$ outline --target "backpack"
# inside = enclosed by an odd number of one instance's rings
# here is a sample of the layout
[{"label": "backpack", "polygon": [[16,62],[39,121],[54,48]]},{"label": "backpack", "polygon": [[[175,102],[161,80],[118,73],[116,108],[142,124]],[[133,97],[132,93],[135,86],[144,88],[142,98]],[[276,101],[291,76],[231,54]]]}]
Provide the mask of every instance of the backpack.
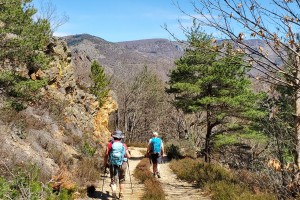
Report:
[{"label": "backpack", "polygon": [[156,154],[157,153],[161,153],[161,148],[162,140],[159,138],[155,137],[151,139],[151,147],[152,153]]},{"label": "backpack", "polygon": [[109,158],[110,164],[112,165],[121,166],[123,162],[125,154],[125,148],[122,142],[113,142],[112,140],[112,147],[110,151]]}]

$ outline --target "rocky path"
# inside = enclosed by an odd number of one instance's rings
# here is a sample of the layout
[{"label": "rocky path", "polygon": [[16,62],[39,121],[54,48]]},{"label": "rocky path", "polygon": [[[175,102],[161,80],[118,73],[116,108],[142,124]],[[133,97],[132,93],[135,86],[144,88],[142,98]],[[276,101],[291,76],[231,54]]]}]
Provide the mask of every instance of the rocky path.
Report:
[{"label": "rocky path", "polygon": [[208,200],[211,198],[205,197],[204,198],[202,191],[199,189],[192,186],[191,184],[184,181],[179,180],[177,177],[169,167],[169,163],[166,159],[165,163],[160,165],[161,176],[160,181],[166,194],[166,199],[169,200]]},{"label": "rocky path", "polygon": [[[129,161],[129,172],[127,169],[126,176],[125,189],[124,196],[124,200],[140,200],[142,197],[144,189],[144,185],[134,178],[133,174],[135,169],[137,165],[144,156],[142,153],[144,149],[145,152],[145,148],[139,148],[131,147],[130,150],[132,157]],[[110,185],[109,187],[110,181],[109,174],[106,174],[106,176],[102,176],[100,181],[96,188],[96,191],[91,194],[87,195],[89,196],[85,198],[76,199],[79,200],[93,200],[97,199],[106,200],[113,200]]]},{"label": "rocky path", "polygon": [[[209,200],[209,198],[202,195],[201,190],[195,188],[190,184],[179,180],[169,167],[169,163],[165,162],[164,164],[161,164],[161,177],[159,180],[161,183],[166,194],[166,200],[184,200],[186,199],[191,200]],[[130,150],[132,157],[129,162],[129,165],[131,181],[130,181],[128,170],[126,174],[126,179],[124,197],[125,200],[140,200],[142,197],[144,189],[144,185],[137,180],[133,177],[134,170],[142,158],[146,149],[142,148],[130,147]],[[103,183],[103,178],[99,183],[94,193],[88,197],[79,199],[82,200],[89,200],[96,199],[111,200],[113,199],[111,195],[111,189],[109,186],[110,180],[108,174],[104,179],[104,186]],[[131,182],[132,182],[132,190],[131,188]],[[103,193],[102,190],[102,184],[103,186]]]}]

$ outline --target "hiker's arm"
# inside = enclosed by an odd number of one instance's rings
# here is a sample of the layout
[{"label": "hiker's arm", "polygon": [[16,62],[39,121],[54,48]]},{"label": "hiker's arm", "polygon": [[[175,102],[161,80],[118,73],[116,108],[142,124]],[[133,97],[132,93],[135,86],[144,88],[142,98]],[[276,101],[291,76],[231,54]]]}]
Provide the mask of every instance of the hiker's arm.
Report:
[{"label": "hiker's arm", "polygon": [[161,148],[161,155],[164,156],[165,155],[164,146],[163,142],[162,141]]},{"label": "hiker's arm", "polygon": [[128,159],[132,157],[131,156],[128,149],[126,149],[126,156]]},{"label": "hiker's arm", "polygon": [[147,154],[150,154],[151,148],[151,138],[148,143],[147,150]]},{"label": "hiker's arm", "polygon": [[103,166],[106,167],[108,163],[108,149],[107,147],[105,153],[104,157]]}]

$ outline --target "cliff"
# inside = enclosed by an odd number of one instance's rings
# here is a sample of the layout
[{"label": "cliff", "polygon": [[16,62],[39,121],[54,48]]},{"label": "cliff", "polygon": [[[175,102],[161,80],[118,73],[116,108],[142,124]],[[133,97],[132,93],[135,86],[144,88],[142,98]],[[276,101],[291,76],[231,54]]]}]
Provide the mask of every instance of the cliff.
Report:
[{"label": "cliff", "polygon": [[[48,80],[47,85],[38,90],[34,97],[34,101],[28,101],[25,107],[20,111],[16,111],[8,107],[10,101],[4,88],[0,86],[0,128],[1,132],[0,147],[0,167],[8,171],[12,171],[18,167],[25,169],[30,165],[34,165],[41,169],[40,178],[44,181],[52,181],[57,188],[61,186],[68,187],[72,187],[83,184],[87,181],[94,181],[93,173],[90,178],[85,175],[87,170],[94,171],[83,164],[92,161],[95,174],[98,169],[102,159],[100,155],[103,151],[103,145],[111,135],[108,129],[108,122],[109,114],[118,108],[115,100],[110,96],[102,108],[99,108],[95,96],[82,89],[77,86],[74,76],[74,66],[71,60],[71,54],[64,41],[53,38],[48,47],[47,51],[51,58],[50,66],[45,70],[40,70],[34,73],[30,73],[25,66],[18,69],[19,75],[33,80],[44,79]],[[10,70],[8,62],[3,66],[1,66],[1,72]]]}]

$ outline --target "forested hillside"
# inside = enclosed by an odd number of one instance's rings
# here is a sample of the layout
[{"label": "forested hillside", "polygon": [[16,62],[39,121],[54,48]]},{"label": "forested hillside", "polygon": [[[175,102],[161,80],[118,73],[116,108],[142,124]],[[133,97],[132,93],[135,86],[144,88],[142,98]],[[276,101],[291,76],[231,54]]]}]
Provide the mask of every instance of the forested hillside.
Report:
[{"label": "forested hillside", "polygon": [[[117,108],[116,101],[108,97],[100,109],[98,98],[88,90],[83,90],[77,86],[70,52],[65,42],[52,36],[51,28],[48,21],[44,19],[33,20],[32,17],[36,11],[27,1],[11,0],[13,1],[0,1],[0,22],[1,26],[0,35],[0,113],[0,128],[1,132],[0,147],[0,199],[44,199],[48,197],[64,196],[65,200],[71,198],[71,191],[85,187],[87,183],[92,183],[97,180],[104,144],[110,136],[107,126],[108,115]],[[54,195],[53,191],[60,192]]]},{"label": "forested hillside", "polygon": [[[164,142],[168,159],[174,159],[170,165],[179,178],[184,179],[203,189],[214,199],[275,199],[298,199],[300,194],[300,128],[299,68],[300,59],[299,34],[293,28],[299,26],[298,11],[291,9],[290,3],[299,8],[299,4],[292,1],[275,1],[279,11],[286,11],[286,16],[270,11],[266,16],[264,12],[254,12],[255,9],[267,11],[254,0],[251,5],[218,0],[228,6],[239,17],[235,18],[221,6],[209,0],[201,0],[203,9],[218,10],[227,17],[223,23],[217,24],[201,12],[196,14],[204,16],[199,21],[226,34],[228,39],[219,40],[206,33],[197,22],[187,31],[185,41],[171,41],[164,39],[151,39],[113,43],[88,34],[68,36],[61,38],[54,37],[52,28],[48,19],[35,17],[36,10],[32,5],[30,0],[23,1],[17,0],[6,1],[0,0],[0,128],[1,132],[0,147],[0,199],[73,199],[85,196],[88,189],[99,183],[100,174],[106,166],[103,162],[103,153],[113,131],[117,129],[122,130],[128,145],[145,147],[153,131],[157,131]],[[260,21],[264,16],[266,21],[270,21],[270,15],[279,20],[282,40]],[[233,33],[227,18],[234,20],[250,32],[251,39],[245,40],[245,33]],[[149,180],[156,180],[148,170],[144,178],[150,175]],[[242,5],[247,5],[248,12],[241,12]],[[148,159],[141,162],[148,166]],[[250,12],[256,18],[247,17]],[[199,11],[194,3],[195,11]]]}]

